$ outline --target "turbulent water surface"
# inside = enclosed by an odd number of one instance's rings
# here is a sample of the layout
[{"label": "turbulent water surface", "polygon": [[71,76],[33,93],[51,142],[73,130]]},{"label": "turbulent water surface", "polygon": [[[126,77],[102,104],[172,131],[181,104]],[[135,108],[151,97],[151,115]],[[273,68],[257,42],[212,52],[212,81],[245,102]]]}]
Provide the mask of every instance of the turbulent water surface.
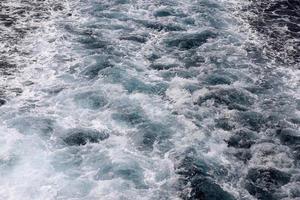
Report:
[{"label": "turbulent water surface", "polygon": [[120,0],[1,0],[0,7],[0,200],[180,200],[255,200],[300,199],[300,53],[300,0]]}]

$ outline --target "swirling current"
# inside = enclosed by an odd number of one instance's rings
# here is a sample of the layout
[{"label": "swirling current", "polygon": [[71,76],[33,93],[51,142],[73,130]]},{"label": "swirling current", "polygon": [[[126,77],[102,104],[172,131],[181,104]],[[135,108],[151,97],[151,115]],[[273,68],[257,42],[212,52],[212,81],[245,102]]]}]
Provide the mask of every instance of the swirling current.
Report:
[{"label": "swirling current", "polygon": [[0,200],[210,200],[300,200],[300,0],[84,0],[1,0],[0,5],[0,191]]}]

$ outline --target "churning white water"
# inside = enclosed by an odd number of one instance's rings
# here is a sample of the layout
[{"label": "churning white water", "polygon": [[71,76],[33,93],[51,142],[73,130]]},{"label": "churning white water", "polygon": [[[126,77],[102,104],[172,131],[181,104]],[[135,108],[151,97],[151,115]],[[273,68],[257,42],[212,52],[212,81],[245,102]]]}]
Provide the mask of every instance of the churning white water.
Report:
[{"label": "churning white water", "polygon": [[[1,49],[0,114],[0,199],[7,200],[154,200],[198,199],[205,200],[295,199],[300,198],[300,136],[299,132],[300,116],[299,65],[297,54],[297,37],[284,32],[279,22],[272,27],[286,36],[291,45],[274,46],[275,36],[260,31],[258,10],[260,5],[249,2],[210,0],[47,0],[40,1],[6,0],[1,3],[0,45]],[[293,6],[300,9],[300,4],[295,1]],[[277,6],[280,11],[288,8]]]}]

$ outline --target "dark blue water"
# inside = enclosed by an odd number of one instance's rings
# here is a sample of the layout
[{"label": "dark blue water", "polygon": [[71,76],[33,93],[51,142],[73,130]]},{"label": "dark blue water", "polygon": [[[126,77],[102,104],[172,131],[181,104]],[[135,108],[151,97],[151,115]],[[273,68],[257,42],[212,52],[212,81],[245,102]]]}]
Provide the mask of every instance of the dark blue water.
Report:
[{"label": "dark blue water", "polygon": [[300,147],[299,44],[300,2],[293,0],[262,1],[210,0],[66,0],[62,1],[50,0],[37,1],[7,0],[0,2],[0,177],[0,200],[163,200],[183,199],[188,200],[287,200],[300,198]]}]

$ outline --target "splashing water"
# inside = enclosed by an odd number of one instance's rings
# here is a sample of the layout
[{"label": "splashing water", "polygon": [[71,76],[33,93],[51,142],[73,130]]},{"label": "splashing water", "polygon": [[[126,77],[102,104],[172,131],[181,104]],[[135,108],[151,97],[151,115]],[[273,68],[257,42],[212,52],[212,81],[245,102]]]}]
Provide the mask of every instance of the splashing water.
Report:
[{"label": "splashing water", "polygon": [[300,198],[300,141],[299,50],[298,11],[300,6],[297,1],[273,1],[269,4],[260,4],[255,1],[242,2],[235,0],[101,0],[46,0],[40,1],[6,0],[1,2],[0,29],[1,52],[0,63],[1,80],[0,85],[0,199],[11,200],[118,200],[133,199],[158,200],[193,199],[210,200],[295,199]]}]

